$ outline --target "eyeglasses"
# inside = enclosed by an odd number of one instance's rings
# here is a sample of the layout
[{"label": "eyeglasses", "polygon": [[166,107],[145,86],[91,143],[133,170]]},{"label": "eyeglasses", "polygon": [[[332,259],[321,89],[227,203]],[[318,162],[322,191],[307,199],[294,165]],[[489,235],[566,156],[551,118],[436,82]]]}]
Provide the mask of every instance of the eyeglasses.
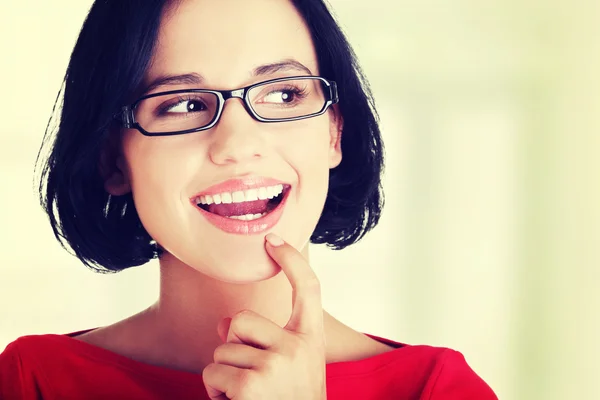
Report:
[{"label": "eyeglasses", "polygon": [[146,136],[160,136],[186,134],[210,129],[216,125],[221,117],[225,101],[231,98],[239,98],[243,100],[246,110],[255,120],[267,123],[293,121],[314,117],[324,114],[329,107],[338,102],[337,83],[317,76],[296,76],[269,80],[238,89],[228,90],[186,89],[151,94],[142,97],[131,105],[123,107],[119,116],[123,127],[136,129]]}]

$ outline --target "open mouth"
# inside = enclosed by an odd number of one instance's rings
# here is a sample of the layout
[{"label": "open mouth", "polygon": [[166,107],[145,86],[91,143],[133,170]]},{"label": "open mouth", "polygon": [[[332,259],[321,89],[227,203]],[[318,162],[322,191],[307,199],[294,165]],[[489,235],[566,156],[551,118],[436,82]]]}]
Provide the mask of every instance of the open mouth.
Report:
[{"label": "open mouth", "polygon": [[209,213],[230,219],[235,219],[243,221],[250,221],[262,218],[269,214],[279,206],[285,199],[291,188],[291,185],[283,184],[272,186],[264,187],[230,193],[227,192],[213,195],[207,195],[196,198],[196,205],[201,209]]}]

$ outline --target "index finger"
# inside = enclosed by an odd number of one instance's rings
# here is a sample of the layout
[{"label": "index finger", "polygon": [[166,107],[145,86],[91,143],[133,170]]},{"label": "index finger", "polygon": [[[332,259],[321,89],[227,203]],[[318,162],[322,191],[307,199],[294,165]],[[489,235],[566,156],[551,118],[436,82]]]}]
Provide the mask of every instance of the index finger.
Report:
[{"label": "index finger", "polygon": [[317,276],[303,256],[292,246],[286,243],[276,235],[270,233],[266,235],[267,243],[266,247],[269,254],[282,269],[291,284],[293,291],[292,306],[292,314],[285,328],[286,329],[305,334],[323,336],[324,329],[323,324],[323,313],[321,295],[321,286]]}]

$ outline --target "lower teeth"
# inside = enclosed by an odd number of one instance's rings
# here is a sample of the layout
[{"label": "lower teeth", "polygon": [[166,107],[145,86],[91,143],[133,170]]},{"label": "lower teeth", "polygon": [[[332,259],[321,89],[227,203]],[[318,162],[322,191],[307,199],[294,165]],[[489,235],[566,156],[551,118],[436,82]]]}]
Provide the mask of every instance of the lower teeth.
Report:
[{"label": "lower teeth", "polygon": [[254,214],[250,214],[235,216],[228,216],[227,218],[240,220],[244,220],[248,221],[257,219],[267,214],[266,212],[264,213]]}]

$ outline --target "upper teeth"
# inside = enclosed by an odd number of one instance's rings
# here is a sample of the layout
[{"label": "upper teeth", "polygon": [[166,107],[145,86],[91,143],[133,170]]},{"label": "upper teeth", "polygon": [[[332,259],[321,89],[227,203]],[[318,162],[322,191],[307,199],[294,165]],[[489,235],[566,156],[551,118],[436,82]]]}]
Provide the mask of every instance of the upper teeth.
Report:
[{"label": "upper teeth", "polygon": [[271,199],[281,194],[283,190],[283,184],[279,184],[273,186],[263,187],[245,190],[246,191],[227,192],[211,195],[204,195],[200,196],[195,199],[196,204],[203,204],[208,205],[213,204],[221,204],[240,203],[246,201],[251,201]]}]

